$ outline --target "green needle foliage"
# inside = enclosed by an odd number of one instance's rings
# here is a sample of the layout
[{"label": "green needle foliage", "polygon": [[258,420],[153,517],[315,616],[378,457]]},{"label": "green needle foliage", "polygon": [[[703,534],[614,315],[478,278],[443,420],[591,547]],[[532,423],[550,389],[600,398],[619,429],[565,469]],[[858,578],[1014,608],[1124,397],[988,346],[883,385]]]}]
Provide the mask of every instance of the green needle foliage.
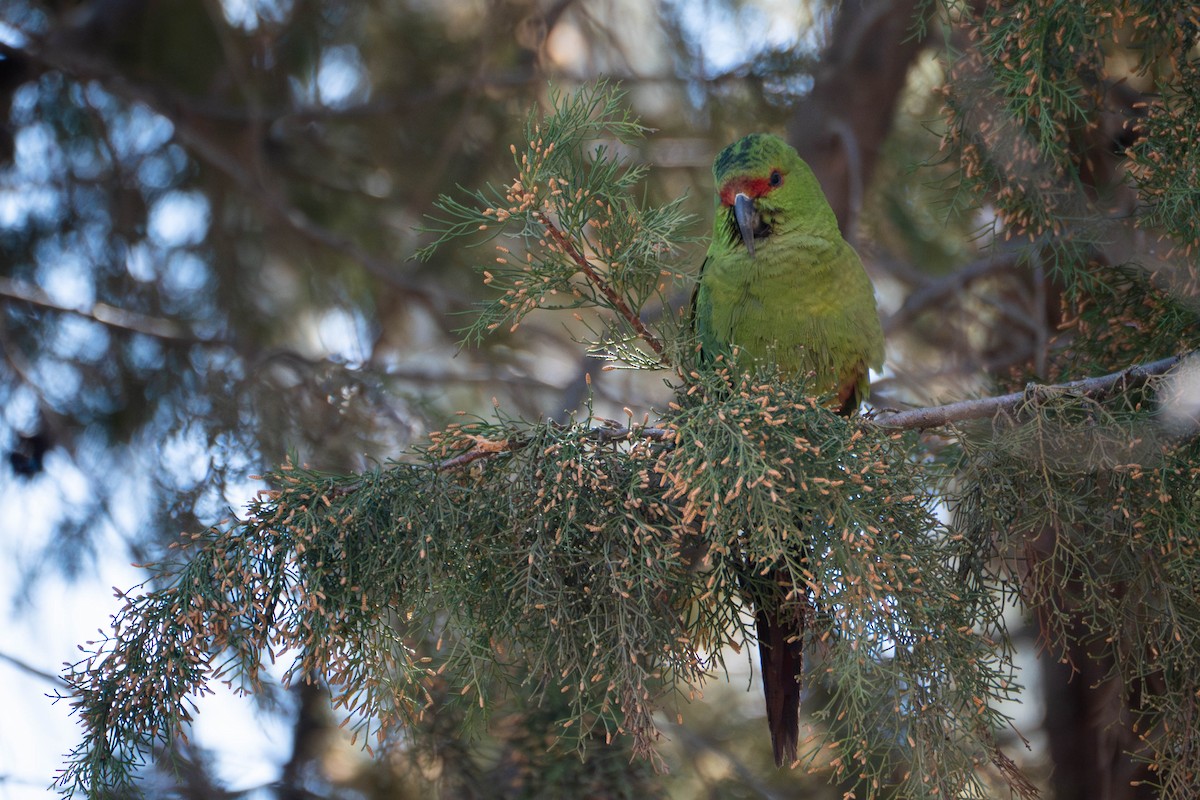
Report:
[{"label": "green needle foliage", "polygon": [[[1169,84],[1169,90],[1150,110],[1142,124],[1143,139],[1132,148],[1133,172],[1138,179],[1143,198],[1148,202],[1147,225],[1163,227],[1174,232],[1183,252],[1190,256],[1200,247],[1200,201],[1195,190],[1200,177],[1200,159],[1193,141],[1197,110],[1200,106],[1200,66],[1195,58],[1180,60]],[[1196,32],[1184,43],[1194,49]]]},{"label": "green needle foliage", "polygon": [[[1132,725],[1141,743],[1137,756],[1151,764],[1163,797],[1188,797],[1194,793],[1200,760],[1194,741],[1196,702],[1195,668],[1200,662],[1200,497],[1200,448],[1196,439],[1181,441],[1169,435],[1138,391],[1097,402],[1060,393],[1031,403],[1017,417],[997,424],[988,436],[967,440],[964,479],[972,488],[963,498],[959,523],[967,540],[992,543],[991,566],[1024,583],[1024,600],[1045,622],[1053,655],[1067,657],[1063,644],[1079,640],[1109,671],[1101,678],[1120,688],[1135,718]],[[992,574],[990,581],[1005,580],[1003,574]]]},{"label": "green needle foliage", "polygon": [[984,586],[966,587],[957,572],[964,540],[938,521],[932,473],[913,462],[913,439],[845,419],[805,395],[804,388],[772,374],[746,372],[734,366],[708,375],[692,373],[668,419],[677,445],[660,461],[667,498],[679,502],[680,520],[703,545],[703,593],[696,599],[703,610],[692,638],[703,640],[736,629],[733,645],[753,639],[733,598],[760,595],[775,581],[794,588],[787,603],[807,619],[808,653],[819,664],[812,674],[824,687],[825,705],[812,709],[813,726],[800,760],[809,767],[827,769],[832,780],[860,785],[868,798],[886,786],[902,797],[979,796],[984,764],[1009,773],[1010,764],[995,748],[991,734],[1006,721],[996,705],[1017,690],[1004,644],[999,597]]},{"label": "green needle foliage", "polygon": [[[975,45],[963,54],[948,53],[949,73],[945,93],[946,150],[960,167],[952,182],[958,199],[969,205],[987,204],[993,209],[997,234],[1030,243],[1023,254],[1030,261],[1047,267],[1073,305],[1086,312],[1092,292],[1107,298],[1118,283],[1122,294],[1132,293],[1131,308],[1147,298],[1163,312],[1151,326],[1163,327],[1196,346],[1194,315],[1187,305],[1198,284],[1194,256],[1200,241],[1200,201],[1195,190],[1200,172],[1193,134],[1200,122],[1196,4],[1185,1],[1114,2],[1110,0],[1017,0],[979,4],[943,0],[950,18]],[[1142,206],[1132,214],[1123,173],[1110,174],[1104,164],[1120,150]],[[1140,235],[1129,265],[1102,255],[1132,237],[1135,227]],[[1128,84],[1150,84],[1155,88],[1123,109],[1115,100],[1124,91],[1137,96]],[[1131,285],[1129,268],[1114,276],[1113,267],[1131,267],[1143,273]],[[1186,307],[1171,309],[1171,296]],[[1155,281],[1156,288],[1135,285]]]},{"label": "green needle foliage", "polygon": [[[190,701],[218,679],[249,693],[260,689],[262,658],[292,658],[288,680],[320,679],[371,746],[385,746],[455,702],[467,722],[484,720],[498,698],[512,690],[561,710],[555,746],[583,749],[624,738],[638,755],[654,756],[657,710],[700,689],[726,651],[752,644],[744,600],[781,571],[794,590],[788,602],[809,616],[816,679],[828,686],[828,704],[815,713],[804,760],[837,780],[861,781],[871,791],[900,781],[907,796],[951,795],[978,784],[977,766],[1000,761],[990,736],[1002,719],[996,705],[1015,689],[1005,651],[990,636],[1000,630],[999,609],[988,592],[957,589],[954,538],[933,513],[934,490],[908,453],[912,441],[839,418],[776,377],[721,369],[677,374],[679,398],[654,428],[619,426],[589,417],[567,425],[524,423],[499,416],[452,425],[402,462],[359,476],[330,476],[288,466],[267,478],[273,489],[250,508],[247,521],[194,536],[181,563],[159,566],[158,588],[128,597],[111,633],[72,672],[73,702],[86,731],[58,783],[68,793],[130,792],[138,760],[184,733]],[[518,177],[506,188],[473,195],[471,205],[443,197],[440,241],[478,232],[506,237],[484,278],[503,293],[467,335],[474,339],[542,307],[599,308],[612,320],[590,344],[633,366],[659,366],[691,355],[681,330],[650,331],[640,317],[649,302],[659,302],[674,271],[663,267],[686,220],[676,203],[650,208],[631,196],[644,171],[586,146],[599,138],[625,139],[643,132],[619,107],[619,93],[601,86],[564,99],[527,126],[528,148],[514,159]]]},{"label": "green needle foliage", "polygon": [[688,238],[683,234],[693,218],[681,209],[685,197],[657,206],[636,199],[633,192],[645,178],[646,166],[631,163],[614,153],[614,145],[634,143],[648,132],[623,106],[622,93],[602,82],[565,98],[551,90],[549,115],[531,114],[524,128],[524,147],[511,146],[516,176],[507,186],[468,193],[466,202],[443,194],[437,204],[441,217],[432,218],[426,230],[438,238],[416,256],[429,259],[438,246],[450,240],[482,232],[488,240],[499,238],[494,263],[481,268],[485,282],[503,294],[484,308],[466,334],[466,342],[477,342],[497,328],[515,332],[522,318],[536,309],[596,309],[608,312],[586,342],[591,352],[630,366],[655,368],[667,365],[665,347],[680,343],[679,316],[664,315],[662,331],[652,330],[639,315],[645,307],[664,304],[664,290],[684,277],[664,267]]},{"label": "green needle foliage", "polygon": [[[995,741],[1007,721],[1000,705],[1019,693],[1001,611],[1011,599],[1063,621],[1083,611],[1095,647],[1120,652],[1116,665],[1131,697],[1150,685],[1138,725],[1163,786],[1174,791],[1197,773],[1195,749],[1184,734],[1195,711],[1194,667],[1200,657],[1194,533],[1200,521],[1195,445],[1161,434],[1148,409],[1155,384],[1102,401],[1049,392],[989,425],[957,431],[958,457],[930,461],[916,435],[833,414],[798,383],[736,360],[695,368],[693,340],[680,314],[652,315],[680,272],[670,262],[687,220],[677,202],[655,207],[635,196],[645,169],[615,158],[608,143],[634,139],[645,131],[621,109],[619,93],[604,85],[555,99],[547,113],[531,116],[508,186],[439,200],[435,245],[481,236],[498,250],[482,277],[499,292],[466,337],[513,329],[533,310],[554,307],[594,314],[588,346],[630,367],[667,369],[676,397],[651,426],[586,417],[565,424],[466,418],[393,463],[357,476],[326,475],[288,464],[265,478],[270,487],[239,521],[189,537],[176,562],[160,564],[151,586],[127,594],[110,633],[67,673],[84,736],[56,783],[66,795],[131,797],[143,760],[185,735],[194,700],[220,680],[245,693],[263,690],[263,660],[286,659],[289,681],[320,680],[366,745],[417,747],[431,717],[461,719],[467,734],[495,721],[489,714],[513,695],[539,708],[546,747],[591,753],[621,746],[654,762],[660,711],[685,711],[685,702],[721,671],[728,654],[754,645],[747,600],[786,586],[785,609],[805,622],[806,700],[801,765],[867,797],[982,797],[998,784],[1025,797],[1034,793]],[[1053,531],[1053,548],[1029,555]]]},{"label": "green needle foliage", "polygon": [[[1200,348],[1196,311],[1199,153],[1194,133],[1200,125],[1196,3],[1014,0],[1001,3],[946,3],[964,35],[980,45],[952,66],[946,104],[948,151],[960,166],[956,186],[968,203],[989,203],[1005,236],[1029,241],[1022,254],[1032,264],[1045,265],[1063,297],[1062,347],[1050,353],[1052,374],[1096,374]],[[1133,756],[1149,765],[1137,778],[1168,798],[1193,797],[1200,768],[1195,671],[1200,659],[1197,528],[1200,523],[1194,393],[1186,362],[1182,379],[1158,379],[1100,399],[1065,391],[1031,393],[1021,406],[983,426],[959,431],[962,456],[955,528],[980,549],[965,561],[967,579],[1016,596],[1035,615],[1050,653],[1118,691]]]},{"label": "green needle foliage", "polygon": [[[1195,301],[1197,290],[1198,151],[1194,134],[1200,124],[1196,3],[1015,0],[1003,3],[953,4],[964,33],[981,46],[955,65],[947,93],[948,149],[959,160],[962,197],[991,204],[1006,235],[1028,240],[1027,260],[1046,265],[1063,293],[1065,347],[1053,354],[1053,374],[1096,374],[1200,347]],[[1195,670],[1200,661],[1197,529],[1200,518],[1194,419],[1176,429],[1167,408],[1190,405],[1194,384],[1156,381],[1098,400],[1063,391],[1033,395],[1011,414],[960,433],[963,457],[956,528],[981,550],[966,562],[971,580],[1014,593],[1037,616],[1049,651],[1120,690],[1134,756],[1150,766],[1140,777],[1168,798],[1194,797],[1200,760],[1197,756]],[[1116,155],[1129,176],[1103,169]],[[1114,108],[1127,116],[1113,124]]]},{"label": "green needle foliage", "polygon": [[476,420],[449,427],[408,460],[358,476],[331,476],[288,466],[268,478],[276,488],[250,507],[248,522],[192,536],[187,561],[162,567],[161,588],[127,598],[111,633],[72,674],[75,706],[88,734],[58,782],[69,793],[132,792],[131,768],[153,748],[183,734],[191,699],[219,679],[245,692],[261,689],[261,658],[291,658],[288,681],[322,676],[339,706],[372,746],[386,747],[451,701],[476,722],[510,689],[561,703],[556,747],[587,748],[627,736],[636,752],[651,757],[658,733],[654,715],[675,697],[697,691],[723,657],[723,647],[752,644],[741,598],[780,569],[797,588],[790,602],[809,613],[815,679],[828,687],[826,707],[816,709],[804,760],[838,780],[860,780],[877,789],[900,779],[904,797],[948,795],[979,786],[978,766],[1002,761],[990,737],[1003,718],[996,705],[1016,689],[1005,652],[993,637],[1001,630],[999,607],[989,592],[962,590],[953,568],[960,545],[933,513],[935,496],[901,435],[846,421],[775,377],[718,372],[688,374],[676,403],[656,428],[622,428],[591,418],[568,425]]}]

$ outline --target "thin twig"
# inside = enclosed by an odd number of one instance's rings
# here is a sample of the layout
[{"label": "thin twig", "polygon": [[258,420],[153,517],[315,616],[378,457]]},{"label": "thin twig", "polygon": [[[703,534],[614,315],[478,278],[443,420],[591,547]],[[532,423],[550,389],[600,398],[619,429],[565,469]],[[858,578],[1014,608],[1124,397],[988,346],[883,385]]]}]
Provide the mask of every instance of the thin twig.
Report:
[{"label": "thin twig", "polygon": [[528,439],[510,438],[502,443],[497,443],[486,446],[477,445],[471,449],[440,462],[434,466],[435,471],[440,472],[448,471],[462,467],[481,459],[504,453],[512,452],[523,448],[528,445]]},{"label": "thin twig", "polygon": [[174,320],[146,315],[104,303],[94,303],[89,309],[58,303],[38,286],[0,276],[0,296],[39,307],[76,315],[110,327],[138,333],[160,339],[188,343],[213,344],[225,344],[217,339],[203,339],[187,332]]},{"label": "thin twig", "polygon": [[990,417],[1004,411],[1012,411],[1031,400],[1044,399],[1059,394],[1073,394],[1097,399],[1144,384],[1150,379],[1164,374],[1169,371],[1186,356],[1176,355],[1149,364],[1132,366],[1112,374],[1052,385],[1030,384],[1024,391],[1000,396],[966,400],[941,406],[912,409],[895,413],[873,422],[879,426],[891,429],[923,430],[959,422]]},{"label": "thin twig", "polygon": [[[677,432],[669,428],[634,425],[621,425],[609,420],[600,420],[604,424],[590,429],[586,436],[602,443],[608,443],[636,438],[652,441],[665,441],[674,439]],[[481,459],[522,449],[530,443],[527,438],[511,437],[502,442],[490,441],[477,443],[475,447],[440,462],[433,466],[435,471],[441,472],[460,468]]]},{"label": "thin twig", "polygon": [[64,688],[68,686],[67,682],[60,676],[35,667],[20,659],[7,653],[0,652],[0,661],[8,663],[17,669],[28,674],[56,685]]},{"label": "thin twig", "polygon": [[925,281],[911,292],[901,306],[883,322],[885,333],[894,331],[927,310],[945,311],[938,305],[948,298],[959,293],[968,285],[976,280],[1010,270],[1016,265],[1017,257],[1016,253],[1001,253],[972,261],[948,275]]},{"label": "thin twig", "polygon": [[664,353],[664,347],[660,340],[648,329],[638,315],[634,313],[622,297],[603,279],[570,239],[541,211],[535,211],[534,216],[543,226],[560,249],[577,264],[588,280],[600,291],[613,307],[631,326],[640,338],[661,358]]}]

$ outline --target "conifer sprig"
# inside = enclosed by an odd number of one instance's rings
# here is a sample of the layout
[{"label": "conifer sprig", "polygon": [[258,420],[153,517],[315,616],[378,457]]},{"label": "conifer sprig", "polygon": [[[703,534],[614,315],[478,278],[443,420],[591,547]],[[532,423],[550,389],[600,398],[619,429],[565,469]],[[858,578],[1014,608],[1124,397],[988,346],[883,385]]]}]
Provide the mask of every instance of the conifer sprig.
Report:
[{"label": "conifer sprig", "polygon": [[576,314],[591,335],[585,341],[591,352],[632,367],[660,368],[671,363],[666,344],[678,338],[676,315],[659,315],[667,331],[653,329],[642,313],[650,303],[662,307],[665,290],[686,277],[668,266],[671,257],[687,239],[683,232],[693,219],[681,209],[684,197],[656,206],[637,199],[634,194],[647,169],[614,152],[614,145],[632,145],[648,131],[625,109],[622,92],[602,82],[571,95],[550,94],[548,113],[533,112],[526,122],[522,146],[511,145],[515,177],[503,187],[467,192],[465,201],[442,194],[436,205],[442,216],[431,220],[425,230],[438,237],[417,255],[427,259],[437,247],[453,239],[482,235],[495,247],[494,263],[479,266],[485,283],[503,294],[485,306],[464,337],[474,343],[495,330],[515,331],[524,317],[536,309],[598,309],[606,314],[600,325]]},{"label": "conifer sprig", "polygon": [[[942,0],[964,35],[979,44],[966,52],[948,54],[949,71],[944,89],[946,125],[943,146],[959,161],[955,197],[974,204],[984,198],[995,214],[995,234],[1028,242],[1027,258],[1046,265],[1072,299],[1081,302],[1095,289],[1104,290],[1108,267],[1122,264],[1105,257],[1112,245],[1132,236],[1135,227],[1147,228],[1166,239],[1156,249],[1182,256],[1181,263],[1168,266],[1188,273],[1177,294],[1198,285],[1193,256],[1200,241],[1195,187],[1198,168],[1190,136],[1200,122],[1200,97],[1194,32],[1195,4],[1171,1],[1124,6],[1103,1],[1029,0],[979,6]],[[1122,195],[1123,171],[1108,177],[1097,165],[1096,149],[1121,147],[1130,140],[1128,168],[1143,204],[1132,209]],[[1157,75],[1159,92],[1126,108],[1113,104],[1114,88],[1151,73]],[[1153,272],[1166,267],[1138,252],[1131,265]],[[1176,330],[1195,326],[1174,313],[1165,319]],[[1129,74],[1130,64],[1112,56],[1114,50],[1142,59]],[[1118,115],[1125,115],[1123,130],[1109,131]]]},{"label": "conifer sprig", "polygon": [[1195,742],[1197,703],[1193,673],[1200,657],[1200,552],[1195,533],[1200,527],[1200,442],[1194,435],[1182,440],[1171,434],[1141,389],[1096,400],[1064,394],[1036,398],[1017,415],[1001,418],[982,435],[964,437],[962,476],[966,490],[960,498],[956,524],[965,542],[976,542],[978,551],[963,563],[982,571],[984,582],[1016,593],[1043,622],[1050,657],[1070,659],[1071,645],[1086,647],[1090,667],[1103,666],[1095,680],[1120,690],[1138,745],[1133,757],[1152,766],[1150,775],[1164,798],[1192,797],[1200,761]]}]

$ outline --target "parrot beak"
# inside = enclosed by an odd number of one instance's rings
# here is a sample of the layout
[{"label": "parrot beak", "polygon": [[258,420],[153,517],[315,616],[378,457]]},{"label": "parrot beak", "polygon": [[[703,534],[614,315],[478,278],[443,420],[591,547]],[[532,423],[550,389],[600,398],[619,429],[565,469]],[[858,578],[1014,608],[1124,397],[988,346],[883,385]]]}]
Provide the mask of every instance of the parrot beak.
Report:
[{"label": "parrot beak", "polygon": [[743,193],[738,193],[735,198],[734,207],[734,215],[743,241],[751,257],[755,256],[754,234],[759,222],[757,210],[753,199]]}]

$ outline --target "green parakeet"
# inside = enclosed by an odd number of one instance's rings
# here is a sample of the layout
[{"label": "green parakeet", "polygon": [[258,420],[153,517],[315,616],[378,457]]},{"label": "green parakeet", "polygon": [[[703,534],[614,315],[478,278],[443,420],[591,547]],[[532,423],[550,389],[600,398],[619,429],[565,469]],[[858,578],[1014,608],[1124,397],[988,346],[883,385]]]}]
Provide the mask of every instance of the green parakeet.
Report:
[{"label": "green parakeet", "polygon": [[[833,394],[838,412],[852,415],[869,390],[869,369],[883,366],[883,338],[872,285],[855,250],[842,238],[835,215],[809,166],[780,137],[754,133],[729,145],[716,158],[713,169],[718,198],[712,239],[693,299],[694,324],[705,359],[738,347],[741,364],[770,359],[785,375],[808,376],[813,394]],[[747,598],[754,606],[767,713],[776,763],[782,766],[797,759],[804,613],[783,603],[788,588],[780,584],[777,596]]]}]

